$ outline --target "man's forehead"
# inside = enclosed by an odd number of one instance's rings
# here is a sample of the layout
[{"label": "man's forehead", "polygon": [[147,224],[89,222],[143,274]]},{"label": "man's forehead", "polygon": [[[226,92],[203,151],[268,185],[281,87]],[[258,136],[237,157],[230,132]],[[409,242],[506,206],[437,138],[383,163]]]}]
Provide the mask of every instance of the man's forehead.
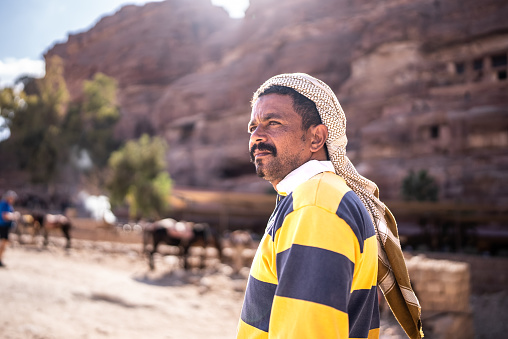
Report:
[{"label": "man's forehead", "polygon": [[291,97],[286,95],[274,94],[268,94],[260,97],[256,100],[252,107],[251,116],[251,120],[255,118],[260,119],[265,119],[268,117],[284,117],[282,116],[297,114],[294,110],[293,105],[293,101]]}]

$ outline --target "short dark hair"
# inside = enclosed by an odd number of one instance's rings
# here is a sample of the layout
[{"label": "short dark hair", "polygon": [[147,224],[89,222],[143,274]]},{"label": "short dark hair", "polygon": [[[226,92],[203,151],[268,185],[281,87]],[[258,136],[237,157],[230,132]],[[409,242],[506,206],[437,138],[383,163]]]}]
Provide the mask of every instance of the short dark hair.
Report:
[{"label": "short dark hair", "polygon": [[287,95],[291,97],[293,102],[293,108],[297,114],[299,114],[302,118],[302,130],[306,130],[312,126],[323,124],[321,119],[315,103],[311,100],[306,97],[295,90],[289,87],[277,85],[271,85],[257,95],[256,99],[264,95],[271,94]]}]

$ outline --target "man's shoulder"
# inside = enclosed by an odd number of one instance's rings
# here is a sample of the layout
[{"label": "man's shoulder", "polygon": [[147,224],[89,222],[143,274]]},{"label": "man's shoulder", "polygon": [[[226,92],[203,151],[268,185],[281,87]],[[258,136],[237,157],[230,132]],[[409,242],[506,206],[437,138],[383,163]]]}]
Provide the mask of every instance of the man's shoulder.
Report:
[{"label": "man's shoulder", "polygon": [[374,235],[375,231],[369,215],[364,205],[356,193],[348,186],[343,178],[331,172],[325,172],[315,176],[297,188],[294,193],[298,198],[294,198],[293,204],[295,209],[310,206],[315,206],[321,211],[325,210],[329,213],[335,214],[349,225],[358,239],[362,241]]},{"label": "man's shoulder", "polygon": [[331,172],[323,172],[315,176],[298,186],[293,193],[293,197],[296,205],[301,206],[314,205],[328,209],[330,209],[330,212],[335,212],[338,205],[344,196],[352,190],[347,185],[344,179],[336,174]]},{"label": "man's shoulder", "polygon": [[342,196],[351,190],[343,178],[336,174],[331,172],[323,172],[313,177],[298,187],[297,190],[311,191],[315,191],[321,195],[332,194],[335,196]]}]

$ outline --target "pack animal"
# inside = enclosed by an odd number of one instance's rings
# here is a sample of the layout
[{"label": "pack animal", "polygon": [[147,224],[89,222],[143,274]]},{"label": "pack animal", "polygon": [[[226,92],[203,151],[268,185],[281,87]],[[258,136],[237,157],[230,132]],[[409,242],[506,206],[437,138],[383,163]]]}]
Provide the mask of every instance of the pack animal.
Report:
[{"label": "pack animal", "polygon": [[243,266],[250,266],[250,259],[248,264],[246,264],[244,256],[244,252],[245,250],[254,246],[254,241],[250,232],[243,230],[235,230],[229,234],[228,238],[230,247],[233,251],[232,255],[233,267],[234,273],[239,273]]},{"label": "pack animal", "polygon": [[[143,247],[144,251],[148,256],[150,269],[153,270],[155,268],[153,256],[157,251],[159,244],[164,243],[171,246],[175,246],[179,247],[180,257],[183,258],[184,267],[187,271],[190,267],[189,260],[189,251],[192,246],[200,246],[206,249],[209,245],[214,247],[218,250],[219,260],[222,256],[222,247],[218,236],[212,228],[208,224],[204,223],[179,222],[170,218],[166,218],[155,222],[144,227],[143,232]],[[205,263],[206,251],[205,249],[200,257],[200,268],[205,268]],[[151,249],[147,249],[150,244]]]},{"label": "pack animal", "polygon": [[[48,236],[50,231],[56,229],[60,229],[66,239],[66,248],[70,248],[71,244],[70,230],[72,226],[69,218],[61,214],[49,214],[38,212],[23,215],[16,228],[16,232],[21,243],[21,233],[31,233],[33,240],[38,235],[42,235],[44,240],[42,241],[45,247],[48,243]],[[28,230],[31,229],[31,232]]]},{"label": "pack animal", "polygon": [[43,221],[42,230],[44,238],[44,245],[46,246],[48,243],[48,234],[50,230],[56,229],[60,229],[66,239],[66,248],[71,248],[71,243],[70,230],[72,226],[69,218],[61,214],[46,214]]},{"label": "pack animal", "polygon": [[43,226],[44,215],[39,213],[34,213],[30,214],[23,214],[20,219],[17,223],[14,232],[17,235],[19,243],[23,244],[24,242],[22,234],[29,234],[34,242],[34,240],[36,235],[39,235]]}]

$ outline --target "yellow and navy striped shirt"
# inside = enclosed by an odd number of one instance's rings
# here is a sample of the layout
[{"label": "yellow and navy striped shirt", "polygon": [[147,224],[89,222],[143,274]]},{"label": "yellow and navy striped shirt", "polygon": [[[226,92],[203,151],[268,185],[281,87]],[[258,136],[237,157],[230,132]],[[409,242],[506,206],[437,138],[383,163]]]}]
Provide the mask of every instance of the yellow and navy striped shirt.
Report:
[{"label": "yellow and navy striped shirt", "polygon": [[238,329],[238,338],[379,338],[379,312],[377,294],[377,242],[374,228],[368,213],[359,198],[346,184],[342,178],[331,172],[322,172],[296,187],[293,192],[284,197],[280,196],[258,249],[252,265]]}]

